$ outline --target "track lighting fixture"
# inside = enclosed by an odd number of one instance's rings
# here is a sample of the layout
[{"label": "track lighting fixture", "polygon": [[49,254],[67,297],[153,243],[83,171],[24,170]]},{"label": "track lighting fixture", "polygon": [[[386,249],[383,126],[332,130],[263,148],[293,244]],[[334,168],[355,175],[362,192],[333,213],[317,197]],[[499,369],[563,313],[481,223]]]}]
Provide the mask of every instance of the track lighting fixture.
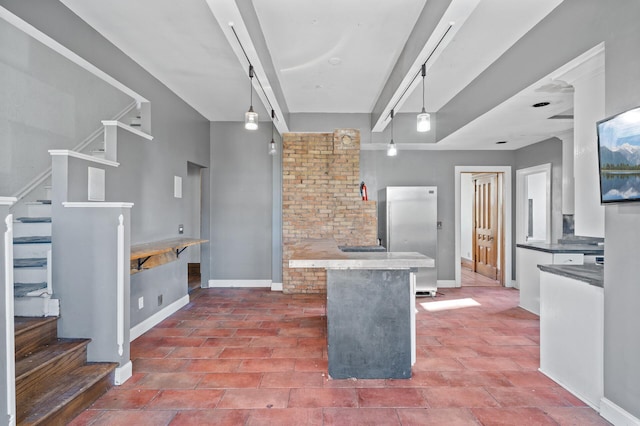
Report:
[{"label": "track lighting fixture", "polygon": [[431,127],[430,118],[430,114],[427,113],[425,109],[425,91],[424,87],[425,85],[426,67],[426,63],[422,65],[421,71],[422,79],[422,108],[421,113],[417,115],[417,132],[425,132],[429,131]]},{"label": "track lighting fixture", "polygon": [[255,112],[253,108],[252,101],[253,89],[252,80],[254,76],[254,68],[250,63],[249,67],[250,87],[250,106],[249,110],[245,114],[245,128],[249,130],[256,130],[258,127],[258,113]]},{"label": "track lighting fixture", "polygon": [[393,128],[394,110],[392,109],[390,113],[391,121],[390,123],[391,127],[391,138],[390,142],[387,147],[387,156],[396,156],[397,154],[397,149],[393,139]]},{"label": "track lighting fixture", "polygon": [[274,126],[275,116],[275,112],[272,108],[271,112],[272,124],[272,138],[269,144],[269,152],[268,150],[269,155],[276,155],[277,151],[276,144],[274,140]]}]

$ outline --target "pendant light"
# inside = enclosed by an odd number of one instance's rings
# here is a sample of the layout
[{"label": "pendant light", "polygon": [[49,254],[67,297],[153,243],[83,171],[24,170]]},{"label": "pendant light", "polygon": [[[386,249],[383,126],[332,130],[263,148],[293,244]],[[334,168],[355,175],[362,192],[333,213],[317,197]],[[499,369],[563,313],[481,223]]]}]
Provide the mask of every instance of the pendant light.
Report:
[{"label": "pendant light", "polygon": [[250,106],[249,110],[245,114],[245,128],[248,130],[256,130],[258,127],[258,113],[254,112],[252,102],[252,97],[253,91],[252,80],[254,76],[254,68],[250,63],[249,67],[250,87]]},{"label": "pendant light", "polygon": [[391,123],[391,138],[390,142],[387,147],[387,156],[393,157],[392,156],[397,156],[397,149],[393,139],[393,128],[394,110],[392,109],[390,113],[391,120],[390,125]]},{"label": "pendant light", "polygon": [[277,153],[277,149],[276,144],[274,140],[274,126],[275,116],[275,112],[272,108],[271,112],[272,124],[272,138],[269,144],[269,152],[268,150],[269,155],[276,155]]},{"label": "pendant light", "polygon": [[417,132],[425,132],[429,131],[431,127],[430,118],[430,114],[427,113],[425,109],[425,88],[424,90],[426,71],[426,64],[423,64],[421,69],[422,81],[422,108],[421,113],[417,115]]}]

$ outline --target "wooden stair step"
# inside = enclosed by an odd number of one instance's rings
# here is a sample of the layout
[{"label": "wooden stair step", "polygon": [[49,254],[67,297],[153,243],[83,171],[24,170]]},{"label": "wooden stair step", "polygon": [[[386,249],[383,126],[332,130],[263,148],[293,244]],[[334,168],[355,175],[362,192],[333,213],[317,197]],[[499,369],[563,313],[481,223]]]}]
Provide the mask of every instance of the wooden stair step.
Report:
[{"label": "wooden stair step", "polygon": [[41,317],[37,318],[29,317],[14,317],[15,343],[15,358],[19,359],[30,353],[34,352],[40,347],[52,341],[56,340],[57,336],[57,317]]},{"label": "wooden stair step", "polygon": [[16,359],[15,367],[16,379],[16,400],[18,405],[31,398],[47,390],[52,383],[67,375],[71,375],[75,369],[80,368],[86,361],[86,348],[91,339],[58,339],[21,358]]},{"label": "wooden stair step", "polygon": [[113,382],[113,373],[118,363],[89,363],[74,370],[70,373],[49,381],[47,390],[25,401],[17,407],[17,417],[19,425],[65,425],[83,410],[88,407],[111,387]]}]

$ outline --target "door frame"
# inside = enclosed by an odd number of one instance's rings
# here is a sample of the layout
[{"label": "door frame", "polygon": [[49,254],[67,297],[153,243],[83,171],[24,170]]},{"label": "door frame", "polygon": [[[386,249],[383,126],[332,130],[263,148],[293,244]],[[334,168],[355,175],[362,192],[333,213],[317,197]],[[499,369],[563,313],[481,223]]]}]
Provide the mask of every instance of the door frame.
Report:
[{"label": "door frame", "polygon": [[516,230],[515,235],[516,243],[526,243],[526,214],[525,216],[527,198],[525,194],[527,193],[527,182],[526,177],[530,175],[541,173],[545,173],[546,185],[546,222],[547,224],[544,243],[551,243],[552,213],[551,187],[552,171],[552,163],[546,163],[526,168],[516,170]]},{"label": "door frame", "polygon": [[455,175],[454,179],[455,201],[455,255],[454,259],[455,281],[455,287],[461,287],[461,173],[489,173],[494,172],[503,174],[503,193],[504,197],[503,201],[504,217],[503,227],[504,231],[504,287],[513,287],[512,268],[513,257],[512,236],[512,166],[455,166],[454,171]]}]

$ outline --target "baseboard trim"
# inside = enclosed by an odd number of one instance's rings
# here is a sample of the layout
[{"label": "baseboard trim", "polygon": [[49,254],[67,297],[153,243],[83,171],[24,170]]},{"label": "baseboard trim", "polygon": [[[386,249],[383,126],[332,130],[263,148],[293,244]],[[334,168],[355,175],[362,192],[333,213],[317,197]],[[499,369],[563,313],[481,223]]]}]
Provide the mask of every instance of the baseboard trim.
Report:
[{"label": "baseboard trim", "polygon": [[190,300],[189,295],[186,295],[164,308],[130,329],[130,341],[134,340],[177,311],[189,303]]},{"label": "baseboard trim", "polygon": [[128,360],[128,362],[121,366],[116,368],[114,372],[114,385],[120,385],[126,382],[132,375],[132,362]]},{"label": "baseboard trim", "polygon": [[457,286],[455,280],[437,280],[437,287],[440,288],[456,288],[460,286]]},{"label": "baseboard trim", "polygon": [[640,420],[616,404],[606,398],[602,398],[600,402],[600,415],[605,419],[615,425],[634,426],[640,426]]},{"label": "baseboard trim", "polygon": [[209,279],[208,284],[209,288],[223,288],[227,287],[246,288],[271,288],[272,284],[272,280],[213,280]]},{"label": "baseboard trim", "polygon": [[273,283],[272,281],[271,286],[271,290],[274,291],[283,291],[283,283]]},{"label": "baseboard trim", "polygon": [[461,267],[467,269],[471,271],[473,271],[473,268],[474,264],[473,260],[462,257],[461,258]]}]

